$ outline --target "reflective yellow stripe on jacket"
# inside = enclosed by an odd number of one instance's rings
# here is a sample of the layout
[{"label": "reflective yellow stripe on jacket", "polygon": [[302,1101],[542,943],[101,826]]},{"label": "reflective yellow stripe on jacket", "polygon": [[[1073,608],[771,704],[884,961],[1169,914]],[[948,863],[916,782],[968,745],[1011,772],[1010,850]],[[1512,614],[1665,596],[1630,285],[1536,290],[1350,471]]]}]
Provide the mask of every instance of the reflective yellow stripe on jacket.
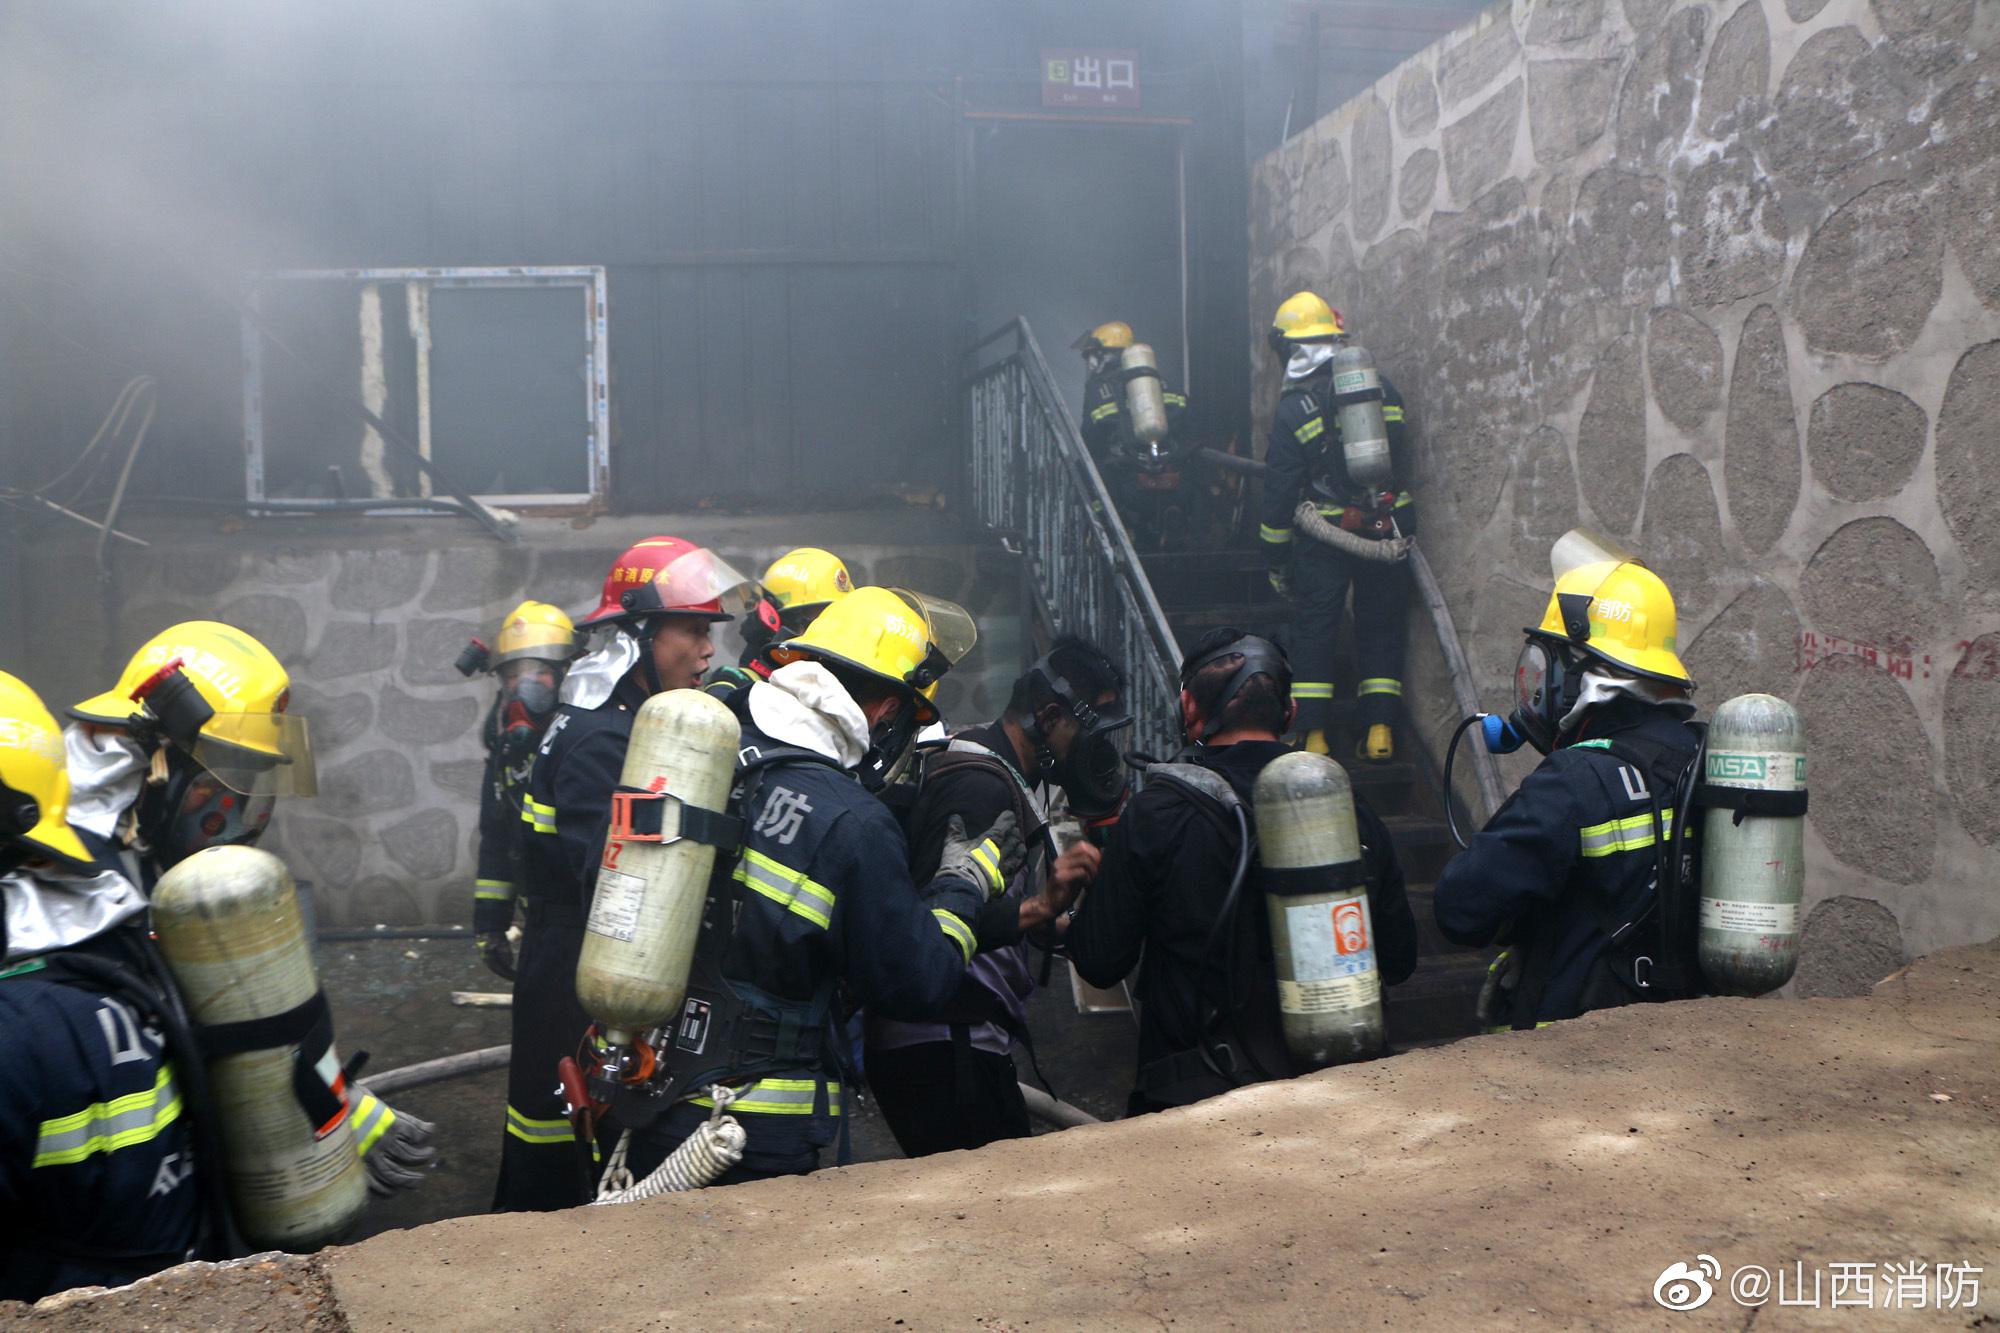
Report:
[{"label": "reflective yellow stripe on jacket", "polygon": [[[813,1112],[820,1080],[812,1078],[764,1078],[744,1088],[731,1103],[730,1111],[777,1115],[807,1115]],[[842,1113],[840,1083],[828,1083],[828,1111],[835,1116]],[[690,1099],[694,1105],[713,1108],[714,1100],[705,1094]]]},{"label": "reflective yellow stripe on jacket", "polygon": [[745,849],[733,875],[736,881],[823,929],[828,928],[836,900],[833,892],[809,878],[805,874],[757,851]]},{"label": "reflective yellow stripe on jacket", "polygon": [[475,899],[488,900],[508,900],[514,898],[514,885],[510,882],[491,879],[477,879],[475,883]]},{"label": "reflective yellow stripe on jacket", "polygon": [[1275,527],[1260,523],[1260,539],[1267,543],[1289,543],[1292,539],[1292,529],[1288,527]]},{"label": "reflective yellow stripe on jacket", "polygon": [[557,834],[556,818],[557,814],[555,806],[542,803],[524,794],[523,799],[522,818],[536,833]]},{"label": "reflective yellow stripe on jacket", "polygon": [[[1645,813],[1584,827],[1579,830],[1581,856],[1587,858],[1605,857],[1619,852],[1638,850],[1654,846],[1656,842],[1652,813]],[[1661,832],[1668,837],[1672,836],[1673,811],[1661,811]]]},{"label": "reflective yellow stripe on jacket", "polygon": [[960,947],[968,966],[977,950],[976,939],[973,931],[959,916],[945,909],[932,909],[932,913],[939,923],[941,930]]},{"label": "reflective yellow stripe on jacket", "polygon": [[40,1123],[32,1169],[78,1163],[96,1153],[108,1153],[154,1140],[182,1115],[182,1101],[170,1069],[163,1063],[152,1088],[91,1105],[78,1112]]},{"label": "reflective yellow stripe on jacket", "polygon": [[506,1131],[514,1137],[534,1145],[567,1145],[574,1142],[575,1134],[568,1118],[543,1119],[528,1117],[509,1104],[506,1111]]}]

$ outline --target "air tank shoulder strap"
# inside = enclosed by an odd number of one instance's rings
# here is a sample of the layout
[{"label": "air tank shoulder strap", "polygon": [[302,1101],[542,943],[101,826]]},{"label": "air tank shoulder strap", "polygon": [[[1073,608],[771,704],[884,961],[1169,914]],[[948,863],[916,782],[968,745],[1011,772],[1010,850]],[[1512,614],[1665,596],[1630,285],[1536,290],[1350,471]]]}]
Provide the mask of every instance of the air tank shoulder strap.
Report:
[{"label": "air tank shoulder strap", "polygon": [[1179,788],[1194,798],[1195,803],[1227,830],[1234,833],[1234,813],[1241,809],[1247,816],[1248,808],[1234,788],[1220,775],[1207,768],[1191,763],[1170,761],[1150,764],[1144,770],[1147,781],[1160,780]]},{"label": "air tank shoulder strap", "polygon": [[1024,840],[1032,839],[1047,819],[1022,775],[1001,756],[976,743],[954,739],[946,749],[929,754],[923,769],[923,781],[956,768],[973,767],[998,773],[1008,784],[1017,825]]}]

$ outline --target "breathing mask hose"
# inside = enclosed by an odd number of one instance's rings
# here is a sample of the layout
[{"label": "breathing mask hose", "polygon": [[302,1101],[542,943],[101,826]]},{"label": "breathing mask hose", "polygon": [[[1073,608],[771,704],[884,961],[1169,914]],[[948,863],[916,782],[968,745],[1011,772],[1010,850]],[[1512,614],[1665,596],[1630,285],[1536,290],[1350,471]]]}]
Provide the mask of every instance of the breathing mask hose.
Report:
[{"label": "breathing mask hose", "polygon": [[1487,715],[1483,713],[1474,713],[1463,719],[1455,729],[1448,744],[1442,779],[1444,802],[1448,829],[1453,840],[1460,849],[1466,849],[1470,843],[1457,824],[1453,777],[1455,753],[1464,734],[1475,725],[1480,724]]},{"label": "breathing mask hose", "polygon": [[[1239,838],[1239,851],[1231,882],[1215,921],[1211,927],[1202,950],[1204,956],[1211,956],[1226,929],[1229,935],[1225,957],[1225,983],[1231,998],[1238,993],[1237,941],[1234,927],[1241,895],[1253,857],[1247,818],[1240,805],[1233,809]],[[1241,1032],[1233,1006],[1229,1012],[1229,1024],[1237,1048],[1262,1080],[1269,1081],[1278,1077],[1263,1067]],[[1205,1045],[1198,1048],[1213,1072],[1227,1081],[1233,1081],[1231,1074],[1216,1068]]]}]

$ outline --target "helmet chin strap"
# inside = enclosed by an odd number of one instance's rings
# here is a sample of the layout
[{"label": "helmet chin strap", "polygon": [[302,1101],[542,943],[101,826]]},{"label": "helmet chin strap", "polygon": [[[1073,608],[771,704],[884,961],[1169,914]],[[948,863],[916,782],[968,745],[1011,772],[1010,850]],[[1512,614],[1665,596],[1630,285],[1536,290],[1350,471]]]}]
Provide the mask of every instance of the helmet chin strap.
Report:
[{"label": "helmet chin strap", "polygon": [[654,638],[659,626],[659,617],[649,616],[641,620],[638,633],[634,636],[640,648],[639,666],[648,697],[662,693],[663,689],[654,650]]}]

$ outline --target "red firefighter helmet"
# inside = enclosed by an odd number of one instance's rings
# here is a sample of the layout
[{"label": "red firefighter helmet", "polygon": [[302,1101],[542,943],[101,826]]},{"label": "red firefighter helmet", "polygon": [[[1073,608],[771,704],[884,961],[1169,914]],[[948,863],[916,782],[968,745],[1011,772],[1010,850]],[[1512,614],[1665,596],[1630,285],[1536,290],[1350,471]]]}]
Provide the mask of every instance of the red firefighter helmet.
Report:
[{"label": "red firefighter helmet", "polygon": [[[696,616],[713,621],[730,620],[748,605],[740,594],[749,585],[744,576],[708,549],[679,538],[658,535],[636,543],[620,555],[606,576],[598,606],[576,624],[579,630],[603,624],[632,622],[650,615],[677,614]],[[735,604],[725,608],[725,598]]]}]

